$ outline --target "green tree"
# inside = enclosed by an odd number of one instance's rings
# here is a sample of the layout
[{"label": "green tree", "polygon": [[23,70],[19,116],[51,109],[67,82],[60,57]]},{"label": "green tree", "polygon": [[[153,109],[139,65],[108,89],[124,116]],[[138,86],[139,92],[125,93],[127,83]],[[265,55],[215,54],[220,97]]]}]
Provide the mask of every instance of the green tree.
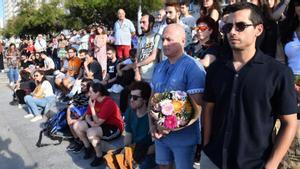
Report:
[{"label": "green tree", "polygon": [[4,32],[6,35],[19,34],[17,35],[31,34],[35,35],[39,33],[45,33],[56,32],[62,30],[65,26],[65,16],[64,11],[63,9],[58,7],[58,6],[60,2],[57,0],[52,1],[49,3],[42,3],[38,9],[35,5],[34,6],[33,0],[29,1],[21,1],[19,5],[21,10],[18,16],[13,17],[12,19],[8,21],[7,26]]},{"label": "green tree", "polygon": [[[102,23],[111,27],[117,19],[116,13],[119,8],[123,8],[126,12],[126,16],[135,22],[137,17],[137,11],[139,6],[139,2],[141,2],[143,12],[151,12],[161,8],[163,4],[161,0],[63,0],[65,1],[57,0],[53,0],[49,3],[43,3],[38,7],[35,6],[35,0],[30,0],[28,1],[21,1],[19,5],[21,10],[19,14],[7,22],[7,25],[3,32],[4,34],[9,36],[14,34],[21,35],[28,34],[35,35],[39,33],[49,33],[56,32],[60,31],[65,28],[74,29],[79,29],[85,26],[89,25],[93,23]],[[63,1],[65,9],[58,7]]]},{"label": "green tree", "polygon": [[88,0],[90,1],[82,0],[66,0],[65,5],[66,9],[68,9],[70,13],[68,19],[71,27],[76,27],[76,25],[84,26],[89,25],[93,23],[98,23],[100,22],[111,27],[117,19],[117,10],[122,7],[126,12],[126,17],[131,19],[132,21],[136,21],[137,17],[137,12],[139,5],[140,1],[142,6],[142,11],[147,12],[152,12],[162,7],[163,3],[161,0],[100,0]]}]

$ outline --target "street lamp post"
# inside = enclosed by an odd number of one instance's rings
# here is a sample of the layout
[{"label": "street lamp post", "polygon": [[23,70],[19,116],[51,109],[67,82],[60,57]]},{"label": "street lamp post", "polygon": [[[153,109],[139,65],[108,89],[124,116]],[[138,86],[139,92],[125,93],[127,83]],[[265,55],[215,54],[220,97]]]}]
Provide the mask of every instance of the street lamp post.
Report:
[{"label": "street lamp post", "polygon": [[138,34],[140,35],[142,32],[140,26],[140,22],[142,15],[142,6],[141,8],[142,3],[141,0],[139,0],[139,6],[137,14],[137,26]]}]

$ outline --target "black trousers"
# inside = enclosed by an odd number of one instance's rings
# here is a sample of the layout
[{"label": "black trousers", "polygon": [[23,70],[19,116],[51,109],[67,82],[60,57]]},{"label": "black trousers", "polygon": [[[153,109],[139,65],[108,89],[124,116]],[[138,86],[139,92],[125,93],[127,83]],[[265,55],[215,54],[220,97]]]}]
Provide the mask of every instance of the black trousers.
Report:
[{"label": "black trousers", "polygon": [[1,51],[0,56],[0,70],[3,70],[4,68],[4,59],[3,61],[4,57],[3,59],[3,53]]}]

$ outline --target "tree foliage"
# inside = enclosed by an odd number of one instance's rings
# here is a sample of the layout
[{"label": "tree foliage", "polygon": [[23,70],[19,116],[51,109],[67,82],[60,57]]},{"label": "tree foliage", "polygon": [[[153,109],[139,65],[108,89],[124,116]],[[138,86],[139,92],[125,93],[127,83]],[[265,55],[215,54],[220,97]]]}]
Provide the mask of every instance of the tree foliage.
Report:
[{"label": "tree foliage", "polygon": [[49,3],[42,3],[38,9],[34,4],[33,1],[21,1],[19,5],[21,10],[19,14],[8,21],[4,33],[7,36],[15,34],[22,35],[29,34],[46,33],[60,31],[65,27],[64,23],[65,15],[63,9],[58,7],[60,1],[56,0]]},{"label": "tree foliage", "polygon": [[[126,17],[131,19],[132,21],[136,21],[139,2],[141,2],[142,7],[142,11],[147,12],[151,12],[158,9],[162,7],[162,0],[63,0],[65,1],[57,0],[53,0],[49,3],[41,3],[39,7],[35,6],[34,0],[30,0],[28,1],[21,1],[19,5],[21,10],[19,14],[8,21],[3,33],[8,36],[15,34],[19,35],[30,34],[35,35],[39,33],[48,33],[61,31],[63,29],[79,29],[85,26],[89,25],[93,23],[102,23],[111,27],[117,19],[117,10],[122,7],[126,12]],[[60,3],[64,1],[64,8],[59,7]]]},{"label": "tree foliage", "polygon": [[126,17],[132,19],[130,20],[136,21],[139,4],[141,1],[142,11],[145,12],[152,12],[162,7],[162,0],[105,0],[92,0],[88,1],[84,0],[66,0],[65,6],[70,12],[70,18],[76,18],[80,17],[80,20],[76,20],[81,22],[80,25],[85,26],[94,23],[98,23],[100,22],[111,27],[117,19],[117,10],[122,7],[126,12]]}]

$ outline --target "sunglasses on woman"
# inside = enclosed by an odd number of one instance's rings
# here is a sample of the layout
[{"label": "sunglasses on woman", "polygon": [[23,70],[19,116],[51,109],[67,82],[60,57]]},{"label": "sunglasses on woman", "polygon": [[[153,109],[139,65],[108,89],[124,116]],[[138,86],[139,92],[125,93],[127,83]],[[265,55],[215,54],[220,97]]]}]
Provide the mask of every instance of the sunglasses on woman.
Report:
[{"label": "sunglasses on woman", "polygon": [[198,26],[194,28],[194,30],[199,31],[199,29],[202,33],[203,32],[209,29],[209,27],[204,25],[200,25],[202,26]]},{"label": "sunglasses on woman", "polygon": [[238,22],[234,24],[232,23],[225,23],[223,27],[222,28],[222,32],[224,33],[228,33],[232,30],[233,26],[235,26],[235,30],[238,32],[240,32],[244,31],[247,27],[252,26],[256,26],[253,24],[247,24],[244,22]]}]

